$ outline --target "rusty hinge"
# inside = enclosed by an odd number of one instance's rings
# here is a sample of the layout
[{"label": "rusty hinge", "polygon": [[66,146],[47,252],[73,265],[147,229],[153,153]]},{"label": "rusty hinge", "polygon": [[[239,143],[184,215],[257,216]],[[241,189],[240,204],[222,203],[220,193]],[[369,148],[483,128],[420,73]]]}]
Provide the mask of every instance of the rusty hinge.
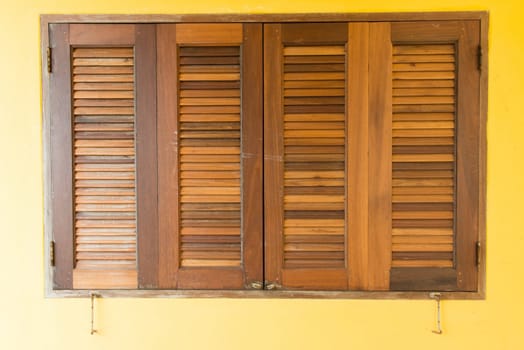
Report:
[{"label": "rusty hinge", "polygon": [[476,243],[476,260],[477,266],[480,266],[481,262],[481,243],[482,242],[478,241]]},{"label": "rusty hinge", "polygon": [[262,290],[264,287],[264,286],[263,282],[259,281],[255,281],[249,284],[249,288],[258,290]]},{"label": "rusty hinge", "polygon": [[479,45],[478,48],[478,53],[477,51],[478,59],[478,69],[481,73],[482,72],[482,68],[483,54],[483,50],[481,45]]},{"label": "rusty hinge", "polygon": [[52,71],[52,50],[49,46],[47,49],[47,69],[48,73],[51,73]]},{"label": "rusty hinge", "polygon": [[50,241],[49,250],[49,257],[51,266],[55,266],[55,243],[54,241]]}]

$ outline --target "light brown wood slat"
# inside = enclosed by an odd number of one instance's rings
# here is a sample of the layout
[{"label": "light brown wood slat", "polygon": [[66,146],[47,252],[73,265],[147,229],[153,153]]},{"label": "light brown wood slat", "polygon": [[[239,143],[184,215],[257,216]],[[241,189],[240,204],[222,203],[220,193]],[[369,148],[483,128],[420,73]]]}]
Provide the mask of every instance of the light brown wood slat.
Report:
[{"label": "light brown wood slat", "polygon": [[308,97],[329,96],[345,96],[345,90],[341,88],[339,89],[301,89],[298,88],[294,89],[284,89],[284,97]]},{"label": "light brown wood slat", "polygon": [[80,47],[74,49],[72,54],[73,58],[105,58],[103,57],[116,58],[122,57],[127,58],[133,58],[134,53],[132,48],[113,48],[115,47],[102,48]]},{"label": "light brown wood slat", "polygon": [[430,260],[425,260],[421,259],[413,260],[405,260],[395,259],[392,263],[392,267],[436,267],[449,268],[453,267],[453,262],[451,259],[445,260],[436,260],[438,259]]},{"label": "light brown wood slat", "polygon": [[73,103],[74,107],[133,107],[135,102],[131,99],[75,99]]},{"label": "light brown wood slat", "polygon": [[134,77],[132,74],[120,75],[112,75],[102,74],[98,75],[84,74],[78,74],[73,76],[73,83],[134,83]]},{"label": "light brown wood slat", "polygon": [[435,71],[439,72],[448,71],[455,71],[455,66],[454,62],[446,63],[420,63],[416,62],[398,63],[393,62],[393,70],[397,72],[405,71],[409,72],[422,71]]},{"label": "light brown wood slat", "polygon": [[342,55],[287,55],[283,57],[283,61],[288,68],[290,64],[302,65],[300,64],[340,64],[345,63],[346,56]]},{"label": "light brown wood slat", "polygon": [[78,93],[78,91],[117,91],[122,90],[129,91],[133,91],[134,87],[133,82],[89,82],[85,83],[74,83],[73,88],[75,93]]},{"label": "light brown wood slat", "polygon": [[134,62],[133,58],[116,58],[111,57],[107,58],[73,58],[73,66],[77,67],[88,66],[101,66],[105,67],[120,66],[133,66]]},{"label": "light brown wood slat", "polygon": [[343,88],[345,87],[343,78],[336,80],[326,80],[328,81],[320,80],[285,80],[283,84],[284,89],[319,89],[326,88],[330,89]]},{"label": "light brown wood slat", "polygon": [[[392,184],[393,202],[393,256],[392,267],[453,267],[453,257],[437,257],[440,252],[454,252],[454,234],[453,230],[455,193],[455,107],[456,99],[455,82],[455,45],[428,44],[420,45],[393,45],[393,161],[394,167]],[[409,252],[410,258],[396,252]],[[450,205],[448,209],[442,210],[442,205]]]},{"label": "light brown wood slat", "polygon": [[426,88],[423,87],[419,88],[393,88],[393,97],[404,96],[454,96],[455,92],[454,88]]},{"label": "light brown wood slat", "polygon": [[180,66],[179,72],[182,73],[237,73],[239,70],[239,65],[190,65],[186,64]]},{"label": "light brown wood slat", "polygon": [[455,58],[454,54],[436,54],[432,55],[432,54],[419,55],[407,54],[403,55],[403,54],[396,53],[393,57],[393,63],[410,63],[408,64],[420,62],[425,63],[432,63],[436,62],[443,63],[455,63]]},{"label": "light brown wood slat", "polygon": [[454,44],[428,44],[426,45],[423,44],[419,45],[393,45],[393,55],[451,55],[455,55],[455,48]]},{"label": "light brown wood slat", "polygon": [[215,238],[218,242],[221,238],[221,236],[231,236],[240,237],[240,227],[234,228],[226,228],[228,227],[220,228],[198,227],[182,227],[180,230],[182,236],[189,235],[193,235],[216,236],[220,236],[217,238]]},{"label": "light brown wood slat", "polygon": [[344,114],[337,114],[315,113],[316,114],[310,113],[312,114],[284,114],[284,122],[304,122],[302,123],[309,122],[342,122],[346,119]]},{"label": "light brown wood slat", "polygon": [[448,235],[444,236],[435,236],[421,235],[419,236],[393,236],[393,244],[401,244],[405,243],[409,244],[414,243],[421,244],[425,243],[430,244],[453,244],[453,237]]},{"label": "light brown wood slat", "polygon": [[344,122],[337,122],[324,121],[320,122],[284,122],[284,130],[306,130],[310,129],[315,130],[320,130],[324,129],[331,130],[335,130],[340,129],[344,127]]},{"label": "light brown wood slat", "polygon": [[393,129],[453,129],[455,125],[454,121],[397,121],[393,120]]},{"label": "light brown wood slat", "polygon": [[398,195],[405,194],[454,194],[454,185],[451,186],[445,186],[439,187],[435,186],[429,187],[418,186],[414,187],[393,187],[393,194],[400,194]]},{"label": "light brown wood slat", "polygon": [[103,74],[134,74],[133,67],[132,65],[130,66],[78,66],[73,69],[73,75],[92,74],[100,75]]},{"label": "light brown wood slat", "polygon": [[444,80],[440,79],[440,80],[416,79],[405,79],[401,80],[393,80],[393,89],[406,88],[455,88],[455,81],[451,79]]},{"label": "light brown wood slat", "polygon": [[[74,285],[94,288],[98,285],[111,288],[136,287],[136,221],[135,172],[135,145],[133,136],[129,133],[134,131],[134,61],[133,48],[78,48],[73,50],[72,68],[73,72],[73,99],[74,160],[74,171],[75,253]],[[102,283],[100,276],[105,275],[116,276],[116,280]],[[120,272],[123,269],[129,269],[129,273]],[[95,139],[88,135],[96,135]]]},{"label": "light brown wood slat", "polygon": [[328,80],[344,80],[344,72],[338,73],[339,72],[334,73],[328,72],[310,72],[306,73],[285,73],[283,78],[287,81],[305,81],[303,80],[310,81],[319,80],[323,81]]},{"label": "light brown wood slat", "polygon": [[425,243],[417,244],[413,243],[405,244],[407,243],[397,244],[393,243],[393,251],[414,252],[440,252],[444,251],[448,252],[452,252],[454,248],[452,244],[437,244]]},{"label": "light brown wood slat", "polygon": [[398,104],[450,104],[454,103],[454,96],[398,96],[393,98],[393,103]]}]

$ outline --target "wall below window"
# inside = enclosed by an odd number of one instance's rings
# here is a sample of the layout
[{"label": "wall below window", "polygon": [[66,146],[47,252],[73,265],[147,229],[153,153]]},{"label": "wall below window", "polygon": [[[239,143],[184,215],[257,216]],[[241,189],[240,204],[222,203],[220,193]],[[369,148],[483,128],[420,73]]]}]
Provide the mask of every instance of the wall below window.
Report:
[{"label": "wall below window", "polygon": [[[101,349],[247,349],[252,350],[265,349],[518,349],[523,348],[524,304],[521,295],[524,288],[524,224],[523,218],[524,178],[524,64],[524,24],[522,17],[524,6],[520,0],[462,0],[458,6],[456,0],[398,1],[337,0],[326,2],[320,1],[242,0],[169,2],[160,0],[132,0],[48,1],[27,0],[15,2],[4,1],[0,15],[0,226],[1,238],[0,349]],[[39,15],[53,13],[77,14],[88,13],[229,13],[437,11],[490,10],[490,59],[488,128],[487,261],[487,299],[483,301],[444,301],[442,306],[443,336],[432,334],[435,316],[435,303],[431,301],[332,300],[185,299],[105,299],[97,301],[95,325],[100,334],[90,336],[90,305],[88,299],[44,299],[42,142]]]}]

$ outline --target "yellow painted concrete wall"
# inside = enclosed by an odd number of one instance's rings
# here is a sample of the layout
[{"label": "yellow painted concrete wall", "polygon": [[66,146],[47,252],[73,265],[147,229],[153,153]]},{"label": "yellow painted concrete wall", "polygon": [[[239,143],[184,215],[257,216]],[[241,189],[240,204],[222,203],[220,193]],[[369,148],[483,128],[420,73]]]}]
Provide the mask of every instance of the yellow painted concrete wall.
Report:
[{"label": "yellow painted concrete wall", "polygon": [[[351,0],[208,0],[186,1],[137,0],[0,0],[0,316],[0,349],[251,349],[524,349],[524,299],[522,295],[524,288],[524,204],[524,3],[520,0],[427,0],[423,1]],[[424,11],[441,10],[489,10],[491,14],[488,135],[488,193],[487,224],[488,234],[487,299],[483,301],[448,301],[443,304],[444,336],[431,334],[434,317],[434,303],[430,301],[288,300],[182,299],[101,299],[97,312],[100,335],[90,336],[89,300],[83,299],[45,299],[43,280],[43,209],[39,32],[39,15],[45,13],[226,13]]]}]

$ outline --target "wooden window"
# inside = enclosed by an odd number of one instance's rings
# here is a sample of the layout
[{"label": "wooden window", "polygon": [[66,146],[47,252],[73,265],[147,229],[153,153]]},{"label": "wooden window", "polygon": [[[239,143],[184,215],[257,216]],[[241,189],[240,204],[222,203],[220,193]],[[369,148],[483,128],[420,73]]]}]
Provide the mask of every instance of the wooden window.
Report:
[{"label": "wooden window", "polygon": [[53,245],[52,289],[222,290],[278,289],[264,294],[285,296],[286,290],[306,293],[336,290],[336,296],[379,295],[419,291],[482,292],[478,244],[483,238],[484,145],[482,108],[481,23],[478,19],[424,21],[402,20],[360,21],[341,18],[321,23],[313,20],[291,23],[285,21],[218,23],[111,24],[49,23],[50,60],[45,89],[48,105],[44,106],[49,127],[47,201],[51,215],[47,225]]}]

